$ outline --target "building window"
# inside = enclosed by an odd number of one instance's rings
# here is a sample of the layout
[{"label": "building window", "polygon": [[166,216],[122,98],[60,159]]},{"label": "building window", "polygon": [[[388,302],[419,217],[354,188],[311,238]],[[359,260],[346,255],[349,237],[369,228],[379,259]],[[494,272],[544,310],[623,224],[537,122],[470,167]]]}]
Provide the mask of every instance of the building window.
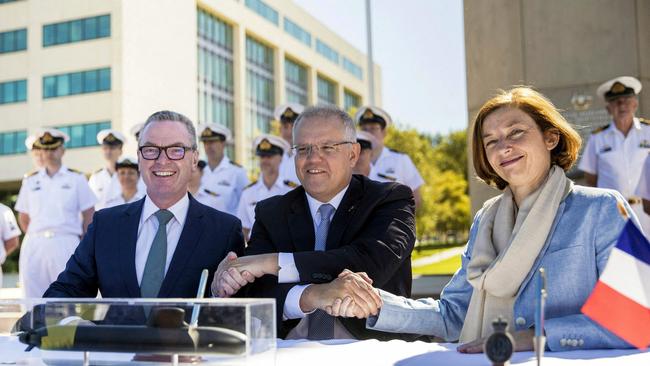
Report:
[{"label": "building window", "polygon": [[104,91],[109,91],[111,88],[111,68],[104,68],[102,69],[92,70],[56,75],[52,75],[43,77],[43,98],[49,98],[81,94]]},{"label": "building window", "polygon": [[363,73],[362,68],[355,63],[351,61],[345,57],[343,57],[343,68],[347,71],[349,72],[357,78],[361,80],[363,79]]},{"label": "building window", "polygon": [[275,106],[274,76],[273,71],[274,67],[273,56],[273,50],[269,47],[247,36],[246,43],[247,95],[247,114],[248,120],[246,124],[246,139],[251,142],[254,137],[261,133],[270,133],[270,122],[273,118],[273,110]]},{"label": "building window", "polygon": [[23,130],[24,131],[18,131],[4,132],[0,133],[0,155],[5,155],[20,154],[26,152],[25,142],[27,135],[27,131]]},{"label": "building window", "polygon": [[321,39],[316,39],[316,51],[331,61],[337,64],[339,64],[339,55],[337,51],[336,51],[328,45],[320,40]]},{"label": "building window", "polygon": [[231,26],[199,8],[198,13],[198,108],[198,123],[219,123],[229,128],[234,136],[234,94],[233,59],[233,31]]},{"label": "building window", "polygon": [[17,80],[13,81],[4,82],[0,83],[0,105],[4,104],[22,102],[26,101],[27,97],[27,80]]},{"label": "building window", "polygon": [[289,59],[285,59],[285,80],[286,90],[285,88],[287,102],[292,103],[298,103],[304,105],[308,104],[308,80],[307,69],[299,64]]},{"label": "building window", "polygon": [[97,137],[97,133],[102,130],[111,128],[111,122],[107,121],[99,122],[79,124],[69,125],[56,127],[57,129],[66,133],[71,138],[65,145],[66,148],[77,148],[94,146],[98,146]]},{"label": "building window", "polygon": [[18,30],[8,31],[0,33],[0,54],[4,53],[13,52],[24,50],[27,48],[27,29],[20,29]]},{"label": "building window", "polygon": [[325,104],[336,105],[336,87],[335,83],[319,76],[317,78],[318,102],[320,104]]},{"label": "building window", "polygon": [[262,1],[260,0],[245,0],[245,5],[256,13],[263,17],[277,26],[279,23],[279,15],[277,11]]},{"label": "building window", "polygon": [[295,23],[286,17],[284,19],[284,30],[298,40],[310,47],[312,43],[311,39],[311,34]]},{"label": "building window", "polygon": [[93,17],[80,19],[58,23],[48,24],[43,26],[43,47],[76,42],[100,38],[110,37],[111,30],[110,21],[110,15],[102,15]]},{"label": "building window", "polygon": [[344,90],[344,107],[345,111],[350,112],[352,108],[358,108],[361,104],[360,100],[361,100],[359,96],[347,90]]}]

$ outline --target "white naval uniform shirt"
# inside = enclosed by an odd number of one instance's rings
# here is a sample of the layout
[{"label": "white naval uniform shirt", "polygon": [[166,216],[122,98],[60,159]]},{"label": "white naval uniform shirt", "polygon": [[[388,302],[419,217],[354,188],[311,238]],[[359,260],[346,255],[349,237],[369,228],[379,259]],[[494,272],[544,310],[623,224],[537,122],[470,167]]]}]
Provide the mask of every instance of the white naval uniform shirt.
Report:
[{"label": "white naval uniform shirt", "polygon": [[257,203],[265,199],[278,195],[283,195],[295,188],[295,185],[287,181],[282,181],[283,177],[279,176],[278,177],[270,189],[268,189],[261,178],[257,181],[244,189],[241,196],[237,212],[237,217],[241,220],[243,228],[252,229],[255,219],[255,208]]},{"label": "white naval uniform shirt", "polygon": [[[95,210],[97,211],[103,208],[112,207],[106,205],[110,201],[119,200],[122,194],[117,172],[116,172],[111,176],[106,168],[103,168],[91,175],[88,182],[91,189],[95,194],[97,198],[97,203],[95,206]],[[138,194],[141,199],[146,193],[146,187],[141,177],[138,179]]]},{"label": "white naval uniform shirt", "polygon": [[103,203],[103,208],[108,208],[128,203],[131,203],[139,200],[143,198],[144,196],[143,192],[138,191],[131,199],[127,201],[121,193],[117,196],[110,198]]},{"label": "white naval uniform shirt", "polygon": [[[650,154],[648,154],[644,162],[640,178],[635,193],[635,195],[643,199],[650,201]],[[650,233],[646,233],[646,235],[650,235]]]},{"label": "white naval uniform shirt", "polygon": [[[626,138],[613,122],[602,131],[591,135],[584,150],[578,169],[593,175],[597,175],[597,187],[617,190],[626,198],[633,198],[641,176],[643,164],[650,151],[650,126],[641,123],[638,119],[634,118],[633,125]],[[636,213],[646,234],[650,232],[650,217],[643,212],[640,203],[631,206]]]},{"label": "white naval uniform shirt", "polygon": [[28,234],[41,232],[49,230],[59,233],[80,236],[83,230],[81,213],[95,205],[96,197],[90,188],[83,173],[72,171],[63,165],[51,178],[46,172],[46,168],[42,168],[37,172],[24,178],[21,187],[15,207],[16,211],[29,215],[30,219]]},{"label": "white naval uniform shirt", "polygon": [[[7,254],[5,249],[4,242],[20,235],[21,231],[18,226],[13,212],[10,208],[0,203],[0,265],[4,263],[6,259]],[[2,271],[0,267],[0,289],[2,286]]]},{"label": "white naval uniform shirt", "polygon": [[245,169],[231,162],[229,158],[224,156],[219,165],[212,171],[209,166],[204,167],[201,183],[201,189],[206,189],[215,194],[208,201],[203,203],[213,208],[232,215],[236,215],[238,205],[241,194],[243,190],[249,183]]},{"label": "white naval uniform shirt", "polygon": [[408,155],[394,151],[384,147],[380,155],[375,163],[371,164],[371,170],[368,178],[381,182],[397,182],[408,186],[414,191],[422,185],[424,181],[417,169]]},{"label": "white naval uniform shirt", "polygon": [[[136,243],[135,260],[135,266],[138,284],[140,285],[148,256],[151,247],[159,225],[158,219],[154,215],[159,209],[147,195],[145,200],[140,218],[138,229],[138,234]],[[177,246],[186,220],[189,207],[189,198],[187,194],[167,210],[173,214],[173,218],[166,224],[167,240],[167,254],[164,274],[166,274]]]},{"label": "white naval uniform shirt", "polygon": [[121,195],[121,188],[117,176],[117,171],[111,175],[106,168],[102,168],[91,175],[88,181],[89,186],[96,196],[97,198],[97,203],[94,208],[98,210],[105,207],[106,202],[114,197]]},{"label": "white naval uniform shirt", "polygon": [[295,165],[295,154],[290,156],[288,153],[283,153],[282,159],[279,170],[279,174],[282,181],[287,180],[295,183],[299,185],[300,184],[297,175]]}]

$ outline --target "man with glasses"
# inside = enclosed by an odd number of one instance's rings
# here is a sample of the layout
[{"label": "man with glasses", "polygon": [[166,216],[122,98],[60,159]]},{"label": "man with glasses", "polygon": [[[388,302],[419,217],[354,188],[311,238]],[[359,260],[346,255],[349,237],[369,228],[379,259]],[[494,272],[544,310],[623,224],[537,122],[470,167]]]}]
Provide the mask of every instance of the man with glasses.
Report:
[{"label": "man with glasses", "polygon": [[231,251],[242,254],[244,245],[240,221],[235,218],[199,203],[188,194],[188,185],[193,171],[197,169],[198,156],[195,130],[191,121],[181,114],[169,111],[155,112],[148,118],[139,137],[138,162],[140,172],[147,186],[147,195],[139,201],[102,210],[96,213],[87,233],[68,262],[65,270],[45,293],[45,297],[95,297],[99,289],[103,297],[186,298],[195,297],[202,269],[207,268],[211,273],[215,272],[218,263]]},{"label": "man with glasses", "polygon": [[[241,295],[255,297],[272,297],[276,299],[279,333],[281,337],[319,339],[346,338],[373,338],[386,339],[395,335],[366,330],[364,322],[358,319],[335,319],[322,311],[335,301],[334,294],[339,290],[349,295],[347,301],[354,301],[357,317],[372,313],[372,305],[381,301],[368,284],[384,289],[392,289],[408,297],[411,292],[411,272],[410,257],[415,239],[414,201],[412,191],[406,186],[395,183],[380,183],[352,173],[360,152],[353,120],[343,111],[331,105],[306,108],[295,123],[293,132],[296,170],[301,186],[282,196],[276,196],[257,203],[255,219],[245,257],[238,258],[232,253],[221,263],[212,284],[213,294],[223,297],[230,296],[244,286]],[[337,278],[344,269],[366,274],[351,274]],[[358,296],[352,289],[365,288]]]},{"label": "man with glasses", "polygon": [[638,217],[645,235],[650,234],[650,216],[643,211],[642,198],[635,194],[641,175],[643,164],[650,151],[650,127],[647,121],[635,117],[639,102],[637,95],[641,92],[642,85],[638,79],[628,76],[622,76],[610,80],[600,85],[597,89],[597,93],[605,103],[607,110],[614,122],[594,130],[586,145],[582,158],[578,166],[585,174],[586,185],[617,190],[626,198]]}]

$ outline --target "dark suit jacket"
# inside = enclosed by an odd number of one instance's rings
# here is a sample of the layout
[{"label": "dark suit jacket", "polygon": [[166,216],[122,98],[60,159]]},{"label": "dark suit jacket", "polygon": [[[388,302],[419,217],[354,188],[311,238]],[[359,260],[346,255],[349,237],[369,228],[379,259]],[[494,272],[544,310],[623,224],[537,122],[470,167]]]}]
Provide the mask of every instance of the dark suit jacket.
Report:
[{"label": "dark suit jacket", "polygon": [[[315,239],[314,226],[303,186],[301,186],[282,196],[276,196],[260,202],[256,206],[255,221],[246,254],[251,255],[264,253],[293,252],[301,283],[327,283],[336,278],[344,268],[356,272],[366,272],[374,282],[373,286],[410,298],[412,277],[410,259],[415,240],[414,198],[410,187],[395,183],[380,183],[359,175],[353,175],[349,187],[333,217],[328,234],[326,251],[314,251]],[[279,336],[284,336],[297,324],[297,320],[282,322],[282,315],[287,292],[296,284],[278,284],[277,276],[265,276],[246,287],[244,295],[252,297],[270,297],[276,299],[279,332]],[[347,330],[359,339],[374,338],[383,339],[394,338],[398,335],[366,330],[364,320],[340,318]]]},{"label": "dark suit jacket", "polygon": [[[133,298],[141,296],[135,269],[135,252],[139,222],[145,199],[139,201],[102,210],[96,212],[86,234],[67,263],[65,269],[45,292],[44,297],[96,297],[98,289],[104,298]],[[162,298],[195,298],[201,273],[206,267],[209,271],[211,280],[220,262],[230,250],[242,255],[244,246],[241,224],[237,218],[199,203],[190,195],[188,214],[178,243],[158,296]],[[210,296],[210,289],[207,285],[206,296]]]}]

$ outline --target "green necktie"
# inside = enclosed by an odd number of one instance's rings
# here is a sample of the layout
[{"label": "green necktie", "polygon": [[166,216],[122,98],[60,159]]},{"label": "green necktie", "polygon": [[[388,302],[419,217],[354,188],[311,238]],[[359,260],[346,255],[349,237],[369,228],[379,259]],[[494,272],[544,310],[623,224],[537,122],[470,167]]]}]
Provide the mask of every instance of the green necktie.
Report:
[{"label": "green necktie", "polygon": [[166,224],[173,218],[173,214],[169,211],[165,210],[159,210],[154,214],[158,220],[159,224],[158,229],[152,243],[144,269],[140,287],[141,293],[141,297],[146,298],[156,298],[158,294],[164,278],[167,253],[167,241]]}]

